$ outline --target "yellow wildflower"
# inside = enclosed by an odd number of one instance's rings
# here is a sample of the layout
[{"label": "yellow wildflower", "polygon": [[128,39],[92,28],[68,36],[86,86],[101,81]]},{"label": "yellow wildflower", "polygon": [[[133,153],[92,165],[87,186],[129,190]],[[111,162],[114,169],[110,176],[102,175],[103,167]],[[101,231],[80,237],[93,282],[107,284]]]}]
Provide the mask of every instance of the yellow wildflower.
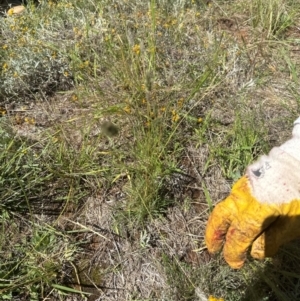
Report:
[{"label": "yellow wildflower", "polygon": [[198,123],[201,123],[203,120],[203,118],[199,117],[197,120]]},{"label": "yellow wildflower", "polygon": [[126,113],[130,113],[131,112],[131,108],[128,106],[127,105],[124,109],[124,110]]},{"label": "yellow wildflower", "polygon": [[178,101],[178,105],[180,109],[182,107],[184,102],[184,98],[180,98]]},{"label": "yellow wildflower", "polygon": [[8,64],[6,63],[4,63],[2,67],[4,73],[5,72],[6,72],[8,68]]},{"label": "yellow wildflower", "polygon": [[81,36],[82,35],[82,31],[77,27],[75,27],[74,26],[73,31],[76,37]]},{"label": "yellow wildflower", "polygon": [[172,120],[173,122],[177,122],[180,118],[180,117],[174,109],[172,112]]},{"label": "yellow wildflower", "polygon": [[35,119],[34,118],[26,117],[25,116],[24,120],[26,123],[31,124],[35,124]]},{"label": "yellow wildflower", "polygon": [[80,63],[79,67],[80,69],[84,69],[88,67],[90,62],[89,61],[85,61],[81,63]]},{"label": "yellow wildflower", "polygon": [[78,96],[75,94],[73,94],[71,98],[72,101],[77,101],[78,100]]},{"label": "yellow wildflower", "polygon": [[139,44],[135,44],[132,48],[132,51],[138,55],[140,54],[140,45]]},{"label": "yellow wildflower", "polygon": [[3,116],[7,114],[7,112],[5,108],[1,107],[0,108],[0,114]]},{"label": "yellow wildflower", "polygon": [[3,48],[4,50],[8,48],[8,45],[6,44],[2,46],[2,50]]}]

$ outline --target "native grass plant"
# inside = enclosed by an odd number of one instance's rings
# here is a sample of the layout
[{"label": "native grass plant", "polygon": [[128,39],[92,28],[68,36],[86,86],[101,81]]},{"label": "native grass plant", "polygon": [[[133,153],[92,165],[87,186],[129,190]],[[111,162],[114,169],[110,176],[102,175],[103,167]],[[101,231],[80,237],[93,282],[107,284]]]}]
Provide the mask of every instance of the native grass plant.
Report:
[{"label": "native grass plant", "polygon": [[[147,217],[154,217],[163,213],[173,201],[166,196],[164,182],[176,169],[176,160],[182,151],[180,144],[185,141],[177,133],[184,123],[188,128],[202,121],[191,111],[202,105],[200,100],[193,99],[201,90],[205,94],[214,89],[214,84],[218,85],[217,80],[219,71],[222,67],[223,51],[219,45],[213,46],[205,45],[206,40],[199,39],[199,46],[195,46],[194,52],[189,51],[185,45],[187,41],[178,37],[184,37],[182,27],[185,23],[180,24],[182,16],[178,12],[178,18],[171,17],[163,11],[158,10],[153,0],[150,5],[142,8],[135,13],[140,18],[126,20],[123,12],[130,8],[123,7],[121,11],[113,5],[104,16],[108,18],[111,29],[105,37],[106,49],[102,49],[102,56],[96,55],[94,66],[100,66],[94,71],[100,79],[96,78],[103,93],[103,84],[107,85],[107,78],[101,84],[101,75],[106,69],[110,69],[112,85],[118,87],[122,94],[123,101],[119,99],[121,94],[111,90],[109,97],[116,95],[107,106],[107,111],[116,110],[116,116],[121,114],[125,117],[120,135],[127,129],[127,135],[132,136],[132,142],[126,154],[127,160],[124,165],[124,154],[120,157],[123,162],[118,163],[121,169],[120,174],[125,175],[128,181],[125,190],[128,195],[128,201],[121,213],[131,217],[136,223],[144,222]],[[182,48],[174,48],[172,41],[176,41],[181,44]],[[211,47],[212,54],[208,55],[204,51],[205,47]],[[200,67],[192,67],[188,59],[193,60]],[[112,66],[108,58],[112,59],[116,62]],[[180,78],[180,74],[186,72],[187,76]],[[170,44],[164,45],[166,37]],[[118,101],[112,108],[112,103]],[[166,10],[171,8],[168,4]]]},{"label": "native grass plant", "polygon": [[[293,20],[296,16],[296,12],[288,9],[289,1],[275,0],[269,0],[265,1],[259,0],[250,1],[250,9],[252,17],[251,20],[254,28],[259,27],[261,31],[265,33],[267,39],[277,37],[282,34],[293,24]],[[293,4],[293,1],[290,3]]]}]

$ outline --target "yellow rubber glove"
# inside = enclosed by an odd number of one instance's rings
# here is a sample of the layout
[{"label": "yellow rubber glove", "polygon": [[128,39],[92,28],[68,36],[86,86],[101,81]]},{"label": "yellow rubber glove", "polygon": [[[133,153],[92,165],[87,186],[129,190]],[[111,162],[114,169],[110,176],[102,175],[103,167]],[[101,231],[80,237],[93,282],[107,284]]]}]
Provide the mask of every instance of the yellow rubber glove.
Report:
[{"label": "yellow rubber glove", "polygon": [[242,267],[246,259],[248,249],[252,246],[251,254],[254,258],[261,259],[274,255],[282,244],[300,237],[300,117],[294,122],[293,137],[282,145],[272,149],[268,156],[262,156],[260,160],[248,167],[244,176],[235,183],[229,196],[215,207],[209,218],[206,230],[205,241],[209,252],[215,253],[223,249],[224,258],[231,267],[237,269]]}]

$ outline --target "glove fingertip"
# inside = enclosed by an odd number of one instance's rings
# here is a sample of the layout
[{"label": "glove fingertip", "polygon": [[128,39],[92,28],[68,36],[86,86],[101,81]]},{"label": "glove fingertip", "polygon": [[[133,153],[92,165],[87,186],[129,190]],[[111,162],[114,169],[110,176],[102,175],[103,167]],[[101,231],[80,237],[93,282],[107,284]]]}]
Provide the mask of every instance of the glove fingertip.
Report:
[{"label": "glove fingertip", "polygon": [[220,251],[224,243],[226,234],[231,222],[231,215],[232,211],[227,209],[231,207],[230,204],[230,197],[218,204],[216,206],[210,216],[207,223],[205,235],[205,242],[209,252],[212,253],[216,253]]},{"label": "glove fingertip", "polygon": [[242,268],[246,260],[246,252],[237,253],[235,250],[229,250],[225,244],[224,253],[224,258],[225,260],[231,268],[235,269],[239,269]]},{"label": "glove fingertip", "polygon": [[240,269],[244,266],[245,260],[242,260],[238,261],[233,261],[235,262],[231,261],[226,261],[231,268],[234,269]]}]

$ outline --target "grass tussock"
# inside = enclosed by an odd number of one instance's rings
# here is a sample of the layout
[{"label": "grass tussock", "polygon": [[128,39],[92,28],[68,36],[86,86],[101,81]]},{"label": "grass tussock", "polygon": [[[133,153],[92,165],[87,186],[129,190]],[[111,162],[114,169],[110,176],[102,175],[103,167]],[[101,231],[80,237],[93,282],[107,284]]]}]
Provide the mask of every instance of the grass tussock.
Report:
[{"label": "grass tussock", "polygon": [[289,137],[292,121],[299,115],[299,4],[295,1],[270,0],[266,1],[126,1],[63,0],[59,1],[28,1],[25,12],[20,15],[7,14],[0,18],[0,182],[0,266],[0,300],[97,300],[207,300],[209,295],[226,300],[297,300],[299,296],[298,257],[299,249],[297,243],[285,246],[276,257],[260,262],[249,260],[241,271],[232,271],[219,256],[211,257],[204,247],[203,236],[208,214],[215,203],[227,195],[233,182],[241,176],[249,163]]}]

